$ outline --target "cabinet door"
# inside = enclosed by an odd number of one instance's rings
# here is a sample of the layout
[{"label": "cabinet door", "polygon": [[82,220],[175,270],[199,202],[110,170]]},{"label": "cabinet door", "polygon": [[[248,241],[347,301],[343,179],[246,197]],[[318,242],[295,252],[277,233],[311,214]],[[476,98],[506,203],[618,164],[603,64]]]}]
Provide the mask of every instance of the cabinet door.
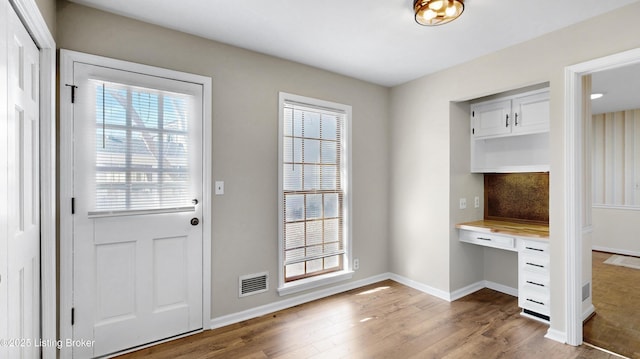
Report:
[{"label": "cabinet door", "polygon": [[543,92],[520,97],[513,98],[513,126],[512,133],[517,134],[525,134],[545,132],[549,130],[549,92]]},{"label": "cabinet door", "polygon": [[500,100],[476,104],[471,106],[472,132],[475,138],[496,136],[510,134],[511,132],[511,100]]}]

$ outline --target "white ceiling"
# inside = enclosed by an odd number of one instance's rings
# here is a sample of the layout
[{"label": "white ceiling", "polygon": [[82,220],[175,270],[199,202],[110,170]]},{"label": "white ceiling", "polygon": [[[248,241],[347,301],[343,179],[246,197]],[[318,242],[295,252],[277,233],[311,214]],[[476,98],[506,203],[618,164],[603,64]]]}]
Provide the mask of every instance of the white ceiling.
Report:
[{"label": "white ceiling", "polygon": [[454,22],[438,27],[423,27],[413,21],[412,0],[273,0],[269,1],[241,0],[70,0],[78,3],[244,48],[324,69],[385,86],[394,86],[570,25],[640,0],[466,0],[464,14]]},{"label": "white ceiling", "polygon": [[640,63],[636,64],[594,73],[592,76],[592,93],[604,93],[602,98],[591,101],[593,114],[598,114],[640,108]]}]

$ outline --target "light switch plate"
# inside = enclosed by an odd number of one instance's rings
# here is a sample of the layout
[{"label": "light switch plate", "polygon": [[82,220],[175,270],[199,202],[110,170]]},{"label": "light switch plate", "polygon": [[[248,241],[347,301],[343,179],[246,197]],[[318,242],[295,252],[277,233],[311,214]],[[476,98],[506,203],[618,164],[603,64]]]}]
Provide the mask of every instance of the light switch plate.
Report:
[{"label": "light switch plate", "polygon": [[215,195],[224,195],[224,181],[215,181]]},{"label": "light switch plate", "polygon": [[480,206],[480,200],[479,196],[475,196],[474,201],[474,206],[475,208],[479,208]]}]

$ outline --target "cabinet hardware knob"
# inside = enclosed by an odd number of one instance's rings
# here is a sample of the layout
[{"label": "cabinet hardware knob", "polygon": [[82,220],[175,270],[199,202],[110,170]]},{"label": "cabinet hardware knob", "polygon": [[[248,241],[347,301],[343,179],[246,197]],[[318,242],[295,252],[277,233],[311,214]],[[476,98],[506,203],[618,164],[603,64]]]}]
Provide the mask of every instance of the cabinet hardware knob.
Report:
[{"label": "cabinet hardware knob", "polygon": [[199,223],[199,219],[197,218],[192,218],[190,222],[192,226],[197,226]]}]

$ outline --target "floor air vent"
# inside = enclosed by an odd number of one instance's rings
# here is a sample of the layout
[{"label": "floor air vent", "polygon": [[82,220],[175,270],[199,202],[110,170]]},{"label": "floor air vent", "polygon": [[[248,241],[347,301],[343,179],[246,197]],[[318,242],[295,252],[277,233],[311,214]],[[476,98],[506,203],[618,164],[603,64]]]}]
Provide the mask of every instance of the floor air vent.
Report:
[{"label": "floor air vent", "polygon": [[259,273],[241,276],[239,279],[239,296],[243,297],[260,293],[268,291],[268,272],[262,272],[264,273]]}]

